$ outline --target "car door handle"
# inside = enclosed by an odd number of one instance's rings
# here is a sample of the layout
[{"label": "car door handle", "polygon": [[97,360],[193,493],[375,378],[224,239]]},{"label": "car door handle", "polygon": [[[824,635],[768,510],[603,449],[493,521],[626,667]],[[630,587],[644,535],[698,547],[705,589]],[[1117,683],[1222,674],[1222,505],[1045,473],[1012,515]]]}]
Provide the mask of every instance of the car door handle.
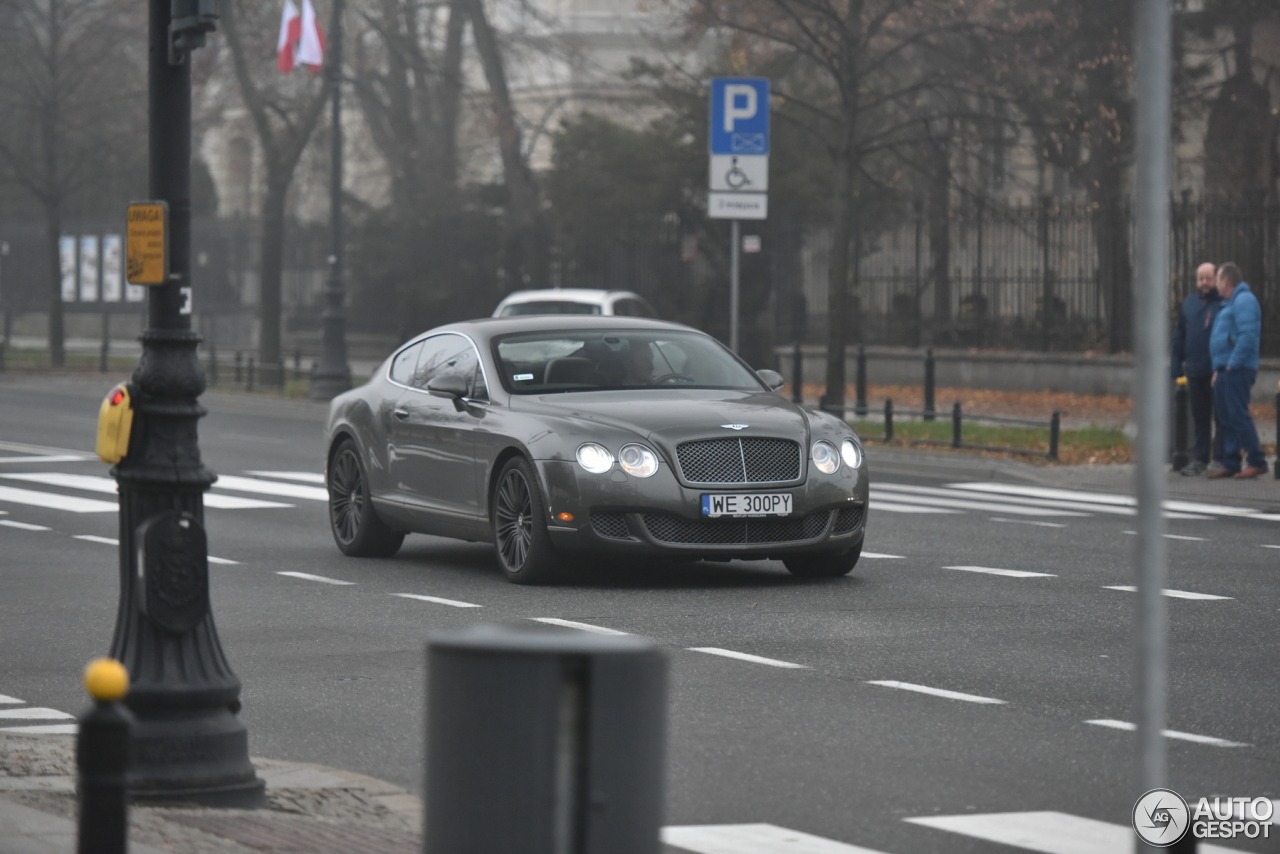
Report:
[{"label": "car door handle", "polygon": [[403,420],[409,417],[410,413],[407,409],[397,408],[393,412],[396,418]]}]

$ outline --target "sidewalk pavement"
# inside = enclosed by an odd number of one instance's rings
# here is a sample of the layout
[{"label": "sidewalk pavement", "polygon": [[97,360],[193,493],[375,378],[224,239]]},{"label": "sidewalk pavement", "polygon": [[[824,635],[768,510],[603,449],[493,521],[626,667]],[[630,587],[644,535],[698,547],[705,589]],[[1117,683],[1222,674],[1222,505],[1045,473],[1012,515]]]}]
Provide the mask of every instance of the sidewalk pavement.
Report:
[{"label": "sidewalk pavement", "polygon": [[[177,805],[130,807],[130,854],[421,854],[422,805],[419,798],[393,785],[360,775],[319,766],[254,758],[253,764],[266,784],[266,806],[252,811]],[[77,842],[74,736],[0,734],[0,854],[75,854]]]}]

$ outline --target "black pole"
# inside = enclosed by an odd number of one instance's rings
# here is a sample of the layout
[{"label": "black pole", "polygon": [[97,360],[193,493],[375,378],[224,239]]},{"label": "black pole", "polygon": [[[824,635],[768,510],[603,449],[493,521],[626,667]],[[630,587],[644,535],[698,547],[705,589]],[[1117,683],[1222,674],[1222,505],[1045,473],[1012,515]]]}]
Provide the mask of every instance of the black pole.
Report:
[{"label": "black pole", "polygon": [[885,430],[885,441],[890,443],[893,439],[894,432],[893,417],[893,405],[891,399],[886,398],[884,408]]},{"label": "black pole", "polygon": [[346,349],[344,308],[342,224],[343,142],[341,121],[342,43],[342,0],[334,0],[326,59],[331,83],[332,105],[330,195],[331,207],[331,244],[329,260],[329,275],[325,291],[325,307],[322,318],[320,359],[313,372],[310,394],[313,399],[329,400],[352,387]]},{"label": "black pole", "polygon": [[1050,429],[1048,458],[1052,460],[1057,460],[1059,447],[1061,418],[1060,411],[1056,410],[1052,414],[1050,424]]},{"label": "black pole", "polygon": [[926,351],[924,364],[923,417],[925,421],[935,421],[935,364],[933,351],[931,348]]},{"label": "black pole", "polygon": [[133,716],[120,700],[128,693],[128,677],[120,663],[109,659],[100,659],[91,663],[86,670],[85,684],[95,704],[79,717],[76,744],[78,809],[77,854],[128,854],[128,805],[127,774],[131,760]]},{"label": "black pole", "polygon": [[127,667],[132,687],[125,701],[136,718],[130,792],[135,799],[240,806],[260,804],[264,788],[249,760],[247,731],[236,715],[240,708],[240,685],[222,650],[208,602],[207,545],[203,530],[203,494],[217,478],[201,462],[196,423],[206,412],[197,402],[206,385],[196,352],[200,337],[192,331],[179,289],[190,282],[191,51],[214,26],[213,0],[149,0],[149,145],[151,198],[168,203],[169,281],[149,288],[148,327],[141,337],[144,352],[130,382],[134,416],[127,455],[112,469],[119,486],[119,529],[120,599],[111,655]]},{"label": "black pole", "polygon": [[108,369],[110,325],[110,314],[106,303],[104,300],[101,318],[101,336],[99,366],[100,373],[106,373]]},{"label": "black pole", "polygon": [[242,381],[242,373],[243,355],[240,351],[236,351],[234,359],[234,381],[238,386]]},{"label": "black pole", "polygon": [[1179,377],[1174,398],[1174,448],[1172,458],[1172,469],[1179,472],[1190,463],[1190,456],[1188,452],[1188,427],[1189,407],[1187,382],[1185,377]]},{"label": "black pole", "polygon": [[[1276,459],[1273,465],[1273,475],[1274,479],[1280,480],[1280,391],[1278,391],[1275,400],[1276,425],[1277,447]],[[1277,386],[1280,387],[1280,382]]]},{"label": "black pole", "polygon": [[865,345],[858,346],[855,375],[856,391],[856,414],[859,419],[864,418],[868,412],[867,395],[867,358]]},{"label": "black pole", "polygon": [[792,399],[795,404],[802,405],[804,400],[803,393],[803,354],[800,342],[796,341],[793,345],[792,354]]},{"label": "black pole", "polygon": [[953,406],[952,415],[952,447],[958,449],[962,447],[962,407],[960,402],[956,401]]}]

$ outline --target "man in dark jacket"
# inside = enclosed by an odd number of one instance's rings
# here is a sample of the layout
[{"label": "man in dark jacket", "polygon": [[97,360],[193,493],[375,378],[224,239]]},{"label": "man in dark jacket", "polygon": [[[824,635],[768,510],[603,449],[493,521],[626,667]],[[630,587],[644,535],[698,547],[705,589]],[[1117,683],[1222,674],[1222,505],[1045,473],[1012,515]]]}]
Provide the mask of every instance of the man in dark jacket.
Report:
[{"label": "man in dark jacket", "polygon": [[[1212,363],[1209,344],[1216,315],[1222,304],[1216,285],[1216,266],[1207,262],[1197,267],[1196,280],[1197,290],[1186,298],[1181,307],[1172,340],[1171,376],[1175,381],[1185,375],[1195,435],[1194,460],[1181,471],[1183,475],[1194,476],[1204,474],[1208,468],[1211,454],[1211,430],[1213,410]],[[1219,452],[1220,432],[1213,449]]]},{"label": "man in dark jacket", "polygon": [[[1215,406],[1222,438],[1221,468],[1208,473],[1209,477],[1254,478],[1266,473],[1268,468],[1249,409],[1250,392],[1255,381],[1259,365],[1261,325],[1260,305],[1242,276],[1239,266],[1229,262],[1218,268],[1217,288],[1224,302],[1214,321],[1210,342],[1210,348],[1214,369]],[[1241,468],[1241,454],[1245,456],[1245,467]]]}]

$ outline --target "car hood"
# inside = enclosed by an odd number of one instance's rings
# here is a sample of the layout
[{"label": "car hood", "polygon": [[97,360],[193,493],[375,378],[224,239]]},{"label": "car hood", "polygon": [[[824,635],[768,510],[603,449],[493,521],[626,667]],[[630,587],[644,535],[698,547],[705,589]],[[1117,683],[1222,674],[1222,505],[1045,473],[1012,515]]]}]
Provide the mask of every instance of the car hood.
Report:
[{"label": "car hood", "polygon": [[[742,436],[786,437],[807,443],[809,424],[804,412],[776,393],[689,389],[655,389],[639,391],[583,392],[512,398],[512,406],[544,414],[626,430],[669,447],[691,438]],[[725,425],[740,425],[735,429]]]}]

